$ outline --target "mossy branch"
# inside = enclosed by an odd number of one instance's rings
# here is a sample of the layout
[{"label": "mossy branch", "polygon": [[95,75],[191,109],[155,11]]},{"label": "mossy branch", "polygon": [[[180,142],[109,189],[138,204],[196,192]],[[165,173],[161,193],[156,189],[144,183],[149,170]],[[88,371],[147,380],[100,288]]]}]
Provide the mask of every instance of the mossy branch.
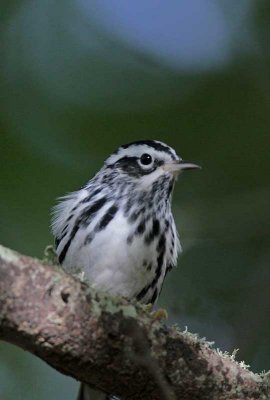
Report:
[{"label": "mossy branch", "polygon": [[38,260],[17,253],[0,245],[0,339],[17,345],[41,358],[60,372],[73,377],[105,392],[119,395],[126,399],[156,399],[197,399],[227,399],[270,399],[269,380],[244,368],[233,359],[214,350],[207,342],[188,332],[183,332],[174,327],[167,326],[159,317],[162,313],[155,314],[144,306],[108,296],[95,291],[66,273],[58,267],[47,265]]}]

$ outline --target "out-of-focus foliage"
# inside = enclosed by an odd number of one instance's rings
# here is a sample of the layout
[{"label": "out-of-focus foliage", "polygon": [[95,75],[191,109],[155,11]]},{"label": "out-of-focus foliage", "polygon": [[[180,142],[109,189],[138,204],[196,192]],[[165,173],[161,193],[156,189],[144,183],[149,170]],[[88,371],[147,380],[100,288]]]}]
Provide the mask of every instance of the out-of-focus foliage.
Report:
[{"label": "out-of-focus foliage", "polygon": [[[51,209],[56,197],[80,187],[100,168],[105,157],[121,144],[141,138],[159,139],[173,146],[183,157],[203,165],[202,171],[182,175],[174,191],[174,210],[184,251],[175,270],[168,277],[159,304],[168,308],[171,320],[216,342],[217,346],[225,350],[240,348],[239,355],[256,370],[269,369],[270,291],[270,190],[269,185],[270,155],[270,18],[268,1],[231,1],[135,2],[74,1],[3,1],[1,5],[0,24],[0,119],[1,151],[0,242],[30,255],[41,256],[46,245],[52,242],[49,226]],[[74,399],[77,383],[60,375],[32,356],[2,342],[0,348],[0,399]]]}]

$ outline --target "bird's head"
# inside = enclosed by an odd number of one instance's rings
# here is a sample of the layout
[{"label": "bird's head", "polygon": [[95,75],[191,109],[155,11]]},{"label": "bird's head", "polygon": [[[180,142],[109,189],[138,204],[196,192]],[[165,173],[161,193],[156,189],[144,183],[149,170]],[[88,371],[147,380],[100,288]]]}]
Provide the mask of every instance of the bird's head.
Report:
[{"label": "bird's head", "polygon": [[154,184],[165,184],[165,186],[172,186],[178,175],[184,170],[197,168],[201,168],[199,166],[190,162],[184,161],[176,154],[175,150],[160,141],[150,140],[142,140],[123,145],[105,161],[105,168],[113,170],[123,180],[135,183],[142,190],[146,191],[151,190]]}]

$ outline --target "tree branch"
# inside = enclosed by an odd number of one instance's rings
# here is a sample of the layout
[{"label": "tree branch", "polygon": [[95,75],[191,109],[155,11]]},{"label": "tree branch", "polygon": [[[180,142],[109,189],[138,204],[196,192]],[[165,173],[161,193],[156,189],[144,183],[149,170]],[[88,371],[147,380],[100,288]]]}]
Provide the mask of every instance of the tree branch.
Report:
[{"label": "tree branch", "polygon": [[15,344],[36,355],[61,372],[109,393],[113,393],[127,399],[151,399],[155,400],[168,399],[208,399],[270,399],[269,387],[261,376],[257,375],[242,367],[231,358],[216,351],[206,342],[187,332],[182,332],[175,327],[168,327],[158,318],[159,314],[152,313],[144,306],[106,295],[95,291],[66,273],[58,267],[47,265],[35,259],[21,255],[0,245],[0,339]]}]

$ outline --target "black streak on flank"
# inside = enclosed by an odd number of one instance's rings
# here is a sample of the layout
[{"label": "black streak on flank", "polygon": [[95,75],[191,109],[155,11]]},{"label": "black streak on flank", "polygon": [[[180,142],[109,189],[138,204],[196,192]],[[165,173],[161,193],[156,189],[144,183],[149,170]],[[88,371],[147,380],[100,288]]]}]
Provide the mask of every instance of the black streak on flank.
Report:
[{"label": "black streak on flank", "polygon": [[64,239],[68,232],[67,231],[66,229],[62,234],[60,238],[56,238],[55,240],[55,244],[56,250],[63,239]]},{"label": "black streak on flank", "polygon": [[155,290],[151,299],[150,302],[155,302],[158,295],[158,291],[156,286],[159,279],[161,275],[164,259],[166,240],[164,235],[163,234],[160,238],[157,249],[158,249],[159,253],[159,255],[157,259],[157,265],[155,274],[155,278],[153,280],[150,284],[146,286],[137,294],[136,299],[139,300],[143,299],[146,295],[150,288],[154,288],[155,286]]},{"label": "black streak on flank", "polygon": [[156,278],[158,279],[160,276],[162,268],[164,256],[164,251],[162,251],[158,257],[157,262]]},{"label": "black streak on flank", "polygon": [[100,193],[102,189],[101,188],[101,187],[97,189],[92,192],[89,193],[85,198],[80,201],[80,204],[82,204],[90,202],[93,197]]},{"label": "black streak on flank", "polygon": [[164,252],[165,248],[166,239],[164,233],[160,238],[157,246],[157,250],[160,254],[160,252]]},{"label": "black streak on flank", "polygon": [[109,223],[114,217],[118,210],[118,207],[115,205],[114,205],[110,207],[100,221],[95,229],[97,231],[103,230]]},{"label": "black streak on flank", "polygon": [[81,224],[86,225],[90,223],[93,216],[106,202],[107,200],[105,197],[98,200],[90,206],[86,207],[81,214],[80,217],[77,218],[75,222],[69,238],[59,256],[59,263],[61,264],[64,260],[71,243],[80,227]]},{"label": "black streak on flank", "polygon": [[57,248],[60,243],[61,239],[60,239],[56,237],[55,240],[55,246],[56,250]]},{"label": "black streak on flank", "polygon": [[147,293],[148,291],[151,287],[151,282],[150,284],[146,286],[137,294],[136,299],[139,300],[143,299],[143,298]]},{"label": "black streak on flank", "polygon": [[159,220],[155,219],[153,221],[152,231],[151,229],[150,233],[145,236],[145,243],[149,245],[159,233],[160,231],[160,225]]},{"label": "black streak on flank", "polygon": [[144,219],[142,220],[141,221],[137,227],[136,232],[137,235],[142,235],[144,232],[146,227],[145,225],[145,221]]},{"label": "black streak on flank", "polygon": [[150,303],[153,304],[154,304],[157,299],[158,295],[158,291],[157,287],[156,287],[152,296],[150,300]]},{"label": "black streak on flank", "polygon": [[67,223],[73,218],[74,214],[72,212],[67,219],[66,221]]},{"label": "black streak on flank", "polygon": [[136,211],[135,211],[129,216],[128,221],[131,223],[135,222],[138,219],[139,215],[145,212],[145,207],[142,207],[142,208]]},{"label": "black streak on flank", "polygon": [[89,206],[88,206],[82,211],[81,215],[77,220],[75,223],[75,226],[77,222],[81,223],[85,226],[89,225],[92,219],[94,214],[101,209],[106,202],[107,201],[106,197],[102,197],[104,198],[99,199]]},{"label": "black streak on flank", "polygon": [[151,285],[152,288],[155,287],[161,275],[163,262],[164,257],[164,253],[163,252],[158,256],[157,263],[156,273],[155,277],[152,282]]},{"label": "black streak on flank", "polygon": [[157,260],[157,265],[155,273],[155,277],[151,284],[151,287],[154,287],[157,283],[161,275],[162,271],[162,266],[163,266],[165,250],[166,240],[164,235],[161,235],[157,248],[157,249],[159,253]]},{"label": "black streak on flank", "polygon": [[79,228],[79,225],[75,225],[73,228],[69,239],[65,245],[59,256],[59,263],[61,264],[64,260],[67,252],[71,243],[71,242],[75,236]]},{"label": "black streak on flank", "polygon": [[77,208],[79,204],[78,202],[77,204],[75,204],[71,211],[72,214],[75,210],[76,211]]}]

